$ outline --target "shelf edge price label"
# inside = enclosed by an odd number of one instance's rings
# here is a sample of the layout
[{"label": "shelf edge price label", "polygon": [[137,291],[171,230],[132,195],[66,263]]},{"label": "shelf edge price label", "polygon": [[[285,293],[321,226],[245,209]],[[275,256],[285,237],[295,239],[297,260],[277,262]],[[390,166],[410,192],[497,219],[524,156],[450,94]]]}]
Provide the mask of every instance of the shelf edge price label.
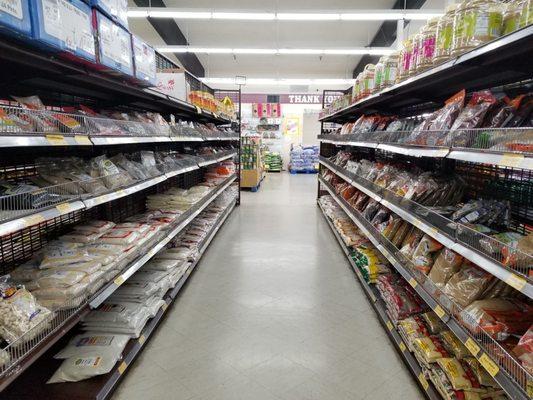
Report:
[{"label": "shelf edge price label", "polygon": [[390,331],[391,331],[395,328],[394,327],[390,320],[388,320],[386,324],[386,325],[389,330]]},{"label": "shelf edge price label", "polygon": [[418,378],[423,388],[427,391],[428,387],[429,389],[429,384],[422,372],[419,373]]},{"label": "shelf edge price label", "polygon": [[168,309],[168,304],[165,302],[161,307],[162,310],[165,311],[166,311],[167,307]]},{"label": "shelf edge price label", "polygon": [[511,167],[519,167],[522,163],[524,157],[522,154],[506,153],[501,157],[500,162],[500,164]]},{"label": "shelf edge price label", "polygon": [[199,106],[195,105],[196,110],[198,114],[202,114],[202,110]]},{"label": "shelf edge price label", "polygon": [[413,278],[410,278],[408,282],[409,282],[410,285],[414,288],[418,285],[417,281]]},{"label": "shelf edge price label", "polygon": [[492,377],[494,377],[498,374],[499,370],[499,368],[497,364],[492,360],[488,357],[486,353],[484,353],[479,357],[479,361],[482,365]]},{"label": "shelf edge price label", "polygon": [[519,291],[522,291],[526,284],[526,280],[514,274],[510,274],[505,280],[505,284],[506,283],[514,288]]},{"label": "shelf edge price label", "polygon": [[53,146],[65,146],[68,144],[67,143],[64,136],[59,134],[47,134],[45,136],[49,144]]},{"label": "shelf edge price label", "polygon": [[123,276],[120,276],[114,280],[115,285],[120,286],[124,283],[125,280]]},{"label": "shelf edge price label", "polygon": [[118,368],[118,372],[121,376],[124,373],[127,368],[127,366],[126,362],[123,361],[119,366]]},{"label": "shelf edge price label", "polygon": [[444,319],[444,318],[446,315],[445,311],[444,311],[440,305],[436,305],[434,309],[434,312],[438,315],[440,319]]},{"label": "shelf edge price label", "polygon": [[141,335],[138,340],[138,341],[142,346],[145,343],[146,339],[147,338],[143,335]]},{"label": "shelf edge price label", "polygon": [[465,345],[470,352],[476,357],[480,350],[480,347],[476,344],[472,338],[468,338],[465,343]]},{"label": "shelf edge price label", "polygon": [[401,341],[399,345],[400,350],[403,352],[407,351],[406,350],[406,347],[403,341]]},{"label": "shelf edge price label", "polygon": [[79,144],[80,145],[92,145],[92,143],[89,138],[88,136],[82,135],[75,135],[74,138],[75,142]]},{"label": "shelf edge price label", "polygon": [[35,214],[23,218],[25,226],[27,227],[35,225],[41,223],[45,221],[45,218],[40,214]]},{"label": "shelf edge price label", "polygon": [[62,203],[55,206],[58,211],[62,214],[66,214],[70,212],[71,210],[70,204],[66,203]]}]

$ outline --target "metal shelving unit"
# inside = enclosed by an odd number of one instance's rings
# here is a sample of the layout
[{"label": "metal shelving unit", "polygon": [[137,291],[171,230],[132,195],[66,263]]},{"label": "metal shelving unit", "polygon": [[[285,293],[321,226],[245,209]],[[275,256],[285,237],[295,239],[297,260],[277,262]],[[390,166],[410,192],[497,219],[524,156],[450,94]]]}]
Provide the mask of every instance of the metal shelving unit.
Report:
[{"label": "metal shelving unit", "polygon": [[487,333],[473,320],[466,320],[459,307],[442,293],[422,274],[415,274],[413,269],[409,267],[410,261],[406,259],[392,243],[387,239],[356,210],[337,194],[332,186],[320,176],[319,181],[321,185],[333,198],[350,218],[372,243],[376,247],[446,325],[480,362],[481,364],[512,399],[528,399],[531,392],[531,383],[533,377]]},{"label": "metal shelving unit", "polygon": [[237,202],[232,201],[216,222],[202,243],[198,255],[185,272],[174,288],[170,289],[163,298],[165,302],[156,315],[145,326],[139,338],[130,340],[123,353],[123,357],[108,374],[95,377],[91,379],[74,383],[65,383],[58,385],[48,385],[44,384],[49,377],[50,373],[56,369],[62,360],[52,359],[53,351],[49,352],[49,357],[43,357],[35,366],[36,374],[24,374],[19,381],[20,385],[6,393],[6,399],[14,398],[19,399],[33,399],[37,395],[59,400],[76,398],[80,400],[85,399],[109,399],[135,360],[144,349],[159,325],[163,321],[172,305],[189,278],[198,266],[209,245],[234,209]]}]

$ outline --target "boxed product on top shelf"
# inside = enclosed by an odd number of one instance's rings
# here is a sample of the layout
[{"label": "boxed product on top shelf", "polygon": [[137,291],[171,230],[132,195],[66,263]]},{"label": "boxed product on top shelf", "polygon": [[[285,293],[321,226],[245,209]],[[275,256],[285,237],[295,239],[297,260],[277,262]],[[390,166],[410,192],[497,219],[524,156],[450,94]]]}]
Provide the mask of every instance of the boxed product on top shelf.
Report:
[{"label": "boxed product on top shelf", "polygon": [[105,14],[109,17],[113,19],[121,25],[126,29],[128,29],[128,17],[127,19],[128,1],[126,0],[90,0],[90,4]]},{"label": "boxed product on top shelf", "polygon": [[313,172],[317,170],[318,166],[318,161],[319,147],[315,145],[311,146],[297,146],[291,149],[290,156],[290,171],[300,171]]},{"label": "boxed product on top shelf", "polygon": [[132,35],[133,56],[134,64],[135,78],[137,78],[140,85],[153,86],[157,85],[156,57],[154,48],[146,43],[135,35]]},{"label": "boxed product on top shelf", "polygon": [[513,99],[503,95],[494,95],[488,90],[473,93],[469,100],[465,101],[466,93],[462,91],[449,98],[443,107],[423,118],[399,118],[394,116],[366,115],[360,117],[357,121],[344,124],[339,133],[343,135],[353,135],[353,140],[358,140],[424,146],[445,146],[494,150],[533,152],[530,143],[532,134],[531,129],[512,129],[517,128],[528,128],[532,126],[533,99],[530,93],[517,96]]},{"label": "boxed product on top shelf", "polygon": [[21,1],[9,2],[5,2],[1,8],[0,6],[0,33],[23,38],[30,39],[32,32],[29,0],[19,0]]},{"label": "boxed product on top shelf", "polygon": [[80,61],[84,60],[90,63],[96,62],[95,40],[92,22],[92,12],[90,7],[80,0],[59,0],[52,2],[44,0],[31,1],[32,30],[34,41],[31,42],[48,50],[59,52],[66,57]]},{"label": "boxed product on top shelf", "polygon": [[131,76],[134,76],[132,50],[132,41],[131,34],[126,30],[98,11],[93,9],[92,21],[94,30],[97,34],[97,62],[98,66],[103,68],[108,73]]}]

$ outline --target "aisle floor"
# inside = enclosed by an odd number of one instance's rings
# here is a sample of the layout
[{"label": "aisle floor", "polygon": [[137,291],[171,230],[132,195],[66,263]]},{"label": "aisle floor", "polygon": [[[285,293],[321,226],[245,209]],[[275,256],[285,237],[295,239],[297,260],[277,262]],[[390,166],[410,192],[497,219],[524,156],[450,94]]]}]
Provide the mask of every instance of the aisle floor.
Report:
[{"label": "aisle floor", "polygon": [[152,399],[191,400],[272,400],[421,399],[421,393],[385,334],[336,241],[316,204],[316,175],[293,175],[283,174],[269,174],[258,193],[243,192],[242,206],[237,208],[220,231],[164,321],[143,352],[133,365],[114,396],[115,400],[148,400]]}]

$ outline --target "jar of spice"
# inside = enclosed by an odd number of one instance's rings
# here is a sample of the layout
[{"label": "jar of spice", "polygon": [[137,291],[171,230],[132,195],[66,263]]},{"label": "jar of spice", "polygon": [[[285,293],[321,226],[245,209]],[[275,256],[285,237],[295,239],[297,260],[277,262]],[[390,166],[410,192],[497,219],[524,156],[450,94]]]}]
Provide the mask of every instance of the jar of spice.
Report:
[{"label": "jar of spice", "polygon": [[416,71],[419,73],[429,68],[433,65],[433,60],[435,52],[436,38],[436,33],[437,25],[439,18],[431,18],[422,30],[421,35],[420,48],[417,60],[417,64]]},{"label": "jar of spice", "polygon": [[464,52],[463,48],[464,34],[464,22],[466,10],[468,5],[466,1],[464,1],[455,8],[454,14],[453,27],[452,44],[452,48],[450,54],[453,57],[460,55]]},{"label": "jar of spice", "polygon": [[362,86],[361,97],[363,98],[368,96],[373,93],[373,89],[375,70],[375,65],[373,64],[367,64],[364,69],[362,73]]},{"label": "jar of spice", "polygon": [[503,15],[503,22],[502,35],[506,35],[513,32],[519,28],[520,21],[521,15],[521,3],[511,2],[506,5]]},{"label": "jar of spice", "polygon": [[519,28],[522,28],[530,25],[533,24],[533,1],[531,0],[523,0],[520,4],[519,8],[520,10],[520,15]]},{"label": "jar of spice", "polygon": [[402,49],[400,50],[399,67],[398,71],[397,82],[400,82],[404,80],[408,77],[409,70],[410,68],[413,48],[412,47],[413,38],[409,38],[404,41]]},{"label": "jar of spice", "polygon": [[436,65],[446,61],[451,57],[452,42],[453,36],[453,27],[455,10],[458,6],[454,4],[447,7],[445,13],[438,21],[436,31],[436,46],[433,64]]},{"label": "jar of spice", "polygon": [[375,66],[374,78],[373,87],[373,93],[374,93],[380,90],[382,86],[382,82],[384,70],[384,64],[385,56],[382,56],[379,60],[377,64]]},{"label": "jar of spice", "polygon": [[409,67],[408,73],[408,77],[415,75],[417,71],[417,65],[421,50],[422,46],[423,35],[422,31],[414,35],[412,43],[412,52]]},{"label": "jar of spice", "polygon": [[381,81],[381,85],[380,89],[382,89],[391,86],[395,83],[397,75],[398,70],[398,66],[400,54],[398,52],[392,54],[384,59],[384,68],[382,77]]},{"label": "jar of spice", "polygon": [[469,3],[465,11],[462,48],[466,51],[476,47],[500,37],[502,33],[503,11],[503,5],[497,0],[474,0]]}]

